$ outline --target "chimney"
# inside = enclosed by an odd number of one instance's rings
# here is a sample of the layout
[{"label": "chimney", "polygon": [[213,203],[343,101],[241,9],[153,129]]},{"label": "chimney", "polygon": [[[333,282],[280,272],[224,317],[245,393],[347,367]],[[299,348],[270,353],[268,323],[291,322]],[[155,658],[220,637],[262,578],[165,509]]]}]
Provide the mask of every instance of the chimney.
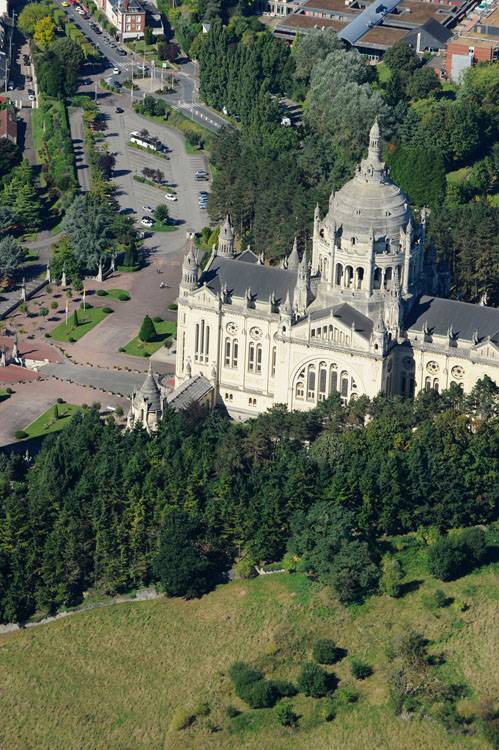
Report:
[{"label": "chimney", "polygon": [[416,53],[418,54],[420,53],[421,37],[421,32],[419,31],[417,35]]}]

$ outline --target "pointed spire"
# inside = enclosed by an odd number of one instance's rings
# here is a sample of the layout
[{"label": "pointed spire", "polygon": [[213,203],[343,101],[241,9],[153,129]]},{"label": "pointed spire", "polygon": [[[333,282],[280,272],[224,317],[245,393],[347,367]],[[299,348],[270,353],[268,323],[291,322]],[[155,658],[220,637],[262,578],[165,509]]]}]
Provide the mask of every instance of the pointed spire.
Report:
[{"label": "pointed spire", "polygon": [[383,317],[382,318],[381,312],[380,312],[377,317],[374,325],[373,332],[376,333],[384,335],[386,334],[386,328]]},{"label": "pointed spire", "polygon": [[314,220],[316,221],[320,221],[320,210],[319,205],[317,202],[314,212]]},{"label": "pointed spire", "polygon": [[377,117],[371,128],[369,136],[369,156],[373,156],[379,160],[381,155],[380,144],[380,130]]},{"label": "pointed spire", "polygon": [[299,267],[300,261],[297,244],[297,238],[295,235],[292,251],[288,257],[287,264],[288,270],[297,271]]},{"label": "pointed spire", "polygon": [[182,266],[182,275],[181,286],[188,289],[192,290],[196,288],[198,284],[198,277],[199,273],[197,257],[194,250],[194,246],[192,236],[190,236],[188,242],[188,251],[184,258]]}]

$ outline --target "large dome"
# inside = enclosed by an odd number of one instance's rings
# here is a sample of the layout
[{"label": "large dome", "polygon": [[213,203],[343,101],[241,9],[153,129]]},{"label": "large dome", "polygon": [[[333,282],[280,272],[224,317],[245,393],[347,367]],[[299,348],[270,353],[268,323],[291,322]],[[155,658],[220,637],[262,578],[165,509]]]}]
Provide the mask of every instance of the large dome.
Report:
[{"label": "large dome", "polygon": [[335,225],[344,238],[355,237],[357,241],[368,241],[373,231],[376,239],[384,237],[399,241],[401,228],[405,228],[410,218],[410,212],[408,198],[399,188],[391,182],[381,158],[379,128],[376,121],[371,130],[368,156],[357,168],[355,176],[336,193],[331,196],[329,215],[330,223]]}]

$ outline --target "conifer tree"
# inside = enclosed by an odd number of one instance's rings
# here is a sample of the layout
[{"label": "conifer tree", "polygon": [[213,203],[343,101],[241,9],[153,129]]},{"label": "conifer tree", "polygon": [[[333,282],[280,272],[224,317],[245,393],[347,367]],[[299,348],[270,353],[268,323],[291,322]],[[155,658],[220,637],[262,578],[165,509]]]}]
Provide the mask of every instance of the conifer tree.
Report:
[{"label": "conifer tree", "polygon": [[146,315],[143,320],[139,333],[139,339],[143,342],[148,342],[153,341],[156,335],[156,332],[154,324],[150,317]]}]

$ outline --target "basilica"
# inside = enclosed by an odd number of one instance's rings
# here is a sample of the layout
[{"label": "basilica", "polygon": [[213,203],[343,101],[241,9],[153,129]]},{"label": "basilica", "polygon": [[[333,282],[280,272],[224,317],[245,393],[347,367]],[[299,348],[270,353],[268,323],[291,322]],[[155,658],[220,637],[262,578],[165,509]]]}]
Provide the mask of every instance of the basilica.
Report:
[{"label": "basilica", "polygon": [[286,404],[290,410],[309,410],[336,391],[345,403],[364,394],[372,397],[382,392],[410,397],[422,389],[441,391],[454,383],[468,392],[484,374],[499,382],[499,309],[446,299],[449,281],[445,268],[438,267],[432,247],[425,241],[426,217],[424,210],[416,222],[407,198],[391,180],[381,156],[380,131],[376,122],[371,129],[367,157],[358,165],[354,178],[331,195],[326,216],[315,210],[311,264],[304,252],[300,259],[296,242],[280,267],[267,265],[263,254],[247,250],[236,254],[233,227],[228,215],[221,228],[218,243],[203,271],[191,240],[184,262],[178,300],[176,387],[182,392],[201,390],[205,399],[209,389],[212,403],[224,404],[231,416],[241,419],[263,412],[275,404]]}]

